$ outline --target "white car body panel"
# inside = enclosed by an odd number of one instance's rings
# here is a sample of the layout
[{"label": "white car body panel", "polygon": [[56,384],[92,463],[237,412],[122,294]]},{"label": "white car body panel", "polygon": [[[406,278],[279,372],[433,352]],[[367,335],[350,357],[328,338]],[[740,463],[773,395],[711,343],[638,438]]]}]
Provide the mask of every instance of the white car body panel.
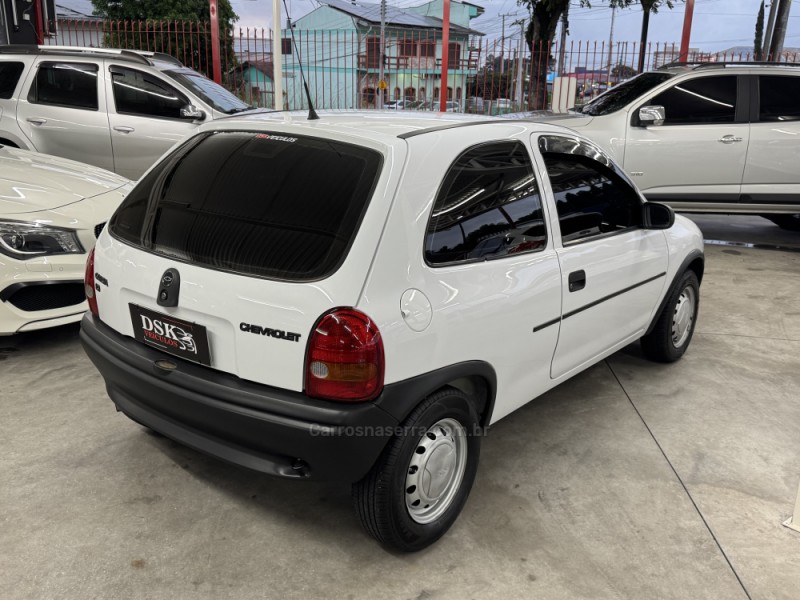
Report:
[{"label": "white car body panel", "polygon": [[[315,122],[290,113],[223,120],[203,128],[262,131],[336,139],[373,148],[383,153],[386,163],[354,242],[342,266],[328,278],[312,283],[287,283],[217,271],[158,256],[120,242],[105,230],[96,247],[95,272],[110,282],[97,293],[101,321],[124,336],[133,336],[129,304],[134,304],[208,327],[213,368],[259,383],[295,391],[303,391],[306,345],[313,326],[322,314],[338,306],[355,306],[375,321],[385,343],[385,385],[462,362],[481,361],[490,364],[497,374],[497,398],[491,420],[495,421],[644,333],[674,278],[681,262],[691,251],[702,252],[702,238],[695,226],[679,218],[671,232],[637,230],[568,248],[561,247],[556,210],[539,155],[531,143],[533,132],[572,134],[560,127],[511,121],[445,129],[402,140],[397,134],[442,124],[458,125],[471,119],[441,114],[424,118],[406,112],[332,115]],[[431,267],[424,262],[424,239],[430,211],[442,178],[459,151],[483,142],[517,139],[527,146],[541,187],[544,214],[549,224],[548,242],[541,251],[456,266]],[[558,318],[579,300],[566,293],[562,280],[573,265],[584,265],[590,282],[580,302],[599,298],[658,274],[664,275],[594,313],[590,311],[566,327]],[[155,299],[162,274],[171,266],[179,269],[182,283],[179,307],[159,307]],[[430,305],[430,322],[413,328],[403,319],[401,300],[410,289],[425,309],[424,295]],[[301,333],[299,344],[240,332],[241,321]],[[553,325],[534,331],[538,325],[555,320]],[[455,155],[441,148],[456,148]]]},{"label": "white car body panel", "polygon": [[[146,252],[115,240],[106,231],[101,235],[96,248],[96,271],[112,283],[97,294],[99,308],[104,322],[124,335],[133,336],[129,303],[207,327],[213,368],[233,374],[245,379],[296,391],[302,391],[306,343],[309,333],[321,315],[337,306],[356,306],[386,218],[386,213],[401,172],[405,158],[405,144],[398,139],[391,146],[346,135],[337,139],[370,147],[382,153],[387,167],[383,170],[357,236],[343,265],[327,279],[312,283],[282,282],[218,271],[181,262]],[[156,295],[162,275],[168,267],[177,267],[181,275],[181,299],[178,307],[168,309],[157,305]],[[242,322],[302,334],[298,343],[256,335],[242,333],[239,326]],[[292,131],[275,122],[269,124],[269,131],[280,133]],[[248,129],[247,121],[240,119],[230,129]]]},{"label": "white car body panel", "polygon": [[[28,92],[36,77],[39,65],[57,60],[51,57],[45,56],[39,58],[28,72],[23,89],[25,93],[19,98],[17,106],[17,122],[30,147],[42,153],[65,157],[113,171],[114,163],[107,113],[107,104],[104,81],[107,77],[100,63],[97,73],[98,110],[70,108],[53,105],[31,103],[28,99]],[[83,59],[79,57],[71,57],[60,62],[96,65],[96,61]]]},{"label": "white car body panel", "polygon": [[769,213],[798,213],[800,192],[800,146],[797,142],[800,128],[795,120],[775,122],[746,122],[722,124],[693,124],[632,126],[635,112],[662,92],[685,81],[728,74],[757,77],[763,75],[800,76],[800,72],[777,66],[736,66],[735,70],[721,65],[717,68],[675,69],[676,75],[643,94],[623,108],[612,113],[592,117],[578,113],[563,115],[546,112],[532,113],[531,117],[573,128],[605,149],[623,168],[645,195],[657,199],[661,197],[676,210],[691,212],[717,212],[750,214]]},{"label": "white car body panel", "polygon": [[[130,189],[130,182],[113,173],[64,159],[12,148],[0,148],[0,219],[38,223],[75,230],[82,246],[87,253],[95,243],[94,228],[109,218]],[[87,254],[60,254],[19,260],[0,253],[0,292],[12,285],[49,281],[62,282],[83,280]],[[23,311],[6,300],[0,303],[0,336],[79,321],[86,309],[86,303],[49,310]]]}]

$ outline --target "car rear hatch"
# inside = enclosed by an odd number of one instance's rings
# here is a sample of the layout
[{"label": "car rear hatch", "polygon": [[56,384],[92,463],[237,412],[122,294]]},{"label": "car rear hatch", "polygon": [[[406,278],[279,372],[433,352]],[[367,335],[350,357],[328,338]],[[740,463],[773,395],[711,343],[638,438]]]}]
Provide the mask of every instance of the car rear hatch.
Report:
[{"label": "car rear hatch", "polygon": [[306,342],[319,317],[335,307],[356,305],[386,218],[396,177],[383,167],[386,149],[375,143],[359,144],[278,132],[220,131],[201,134],[187,141],[149,173],[128,196],[97,243],[95,274],[100,319],[118,332],[173,355],[254,381],[296,391],[302,391]]}]

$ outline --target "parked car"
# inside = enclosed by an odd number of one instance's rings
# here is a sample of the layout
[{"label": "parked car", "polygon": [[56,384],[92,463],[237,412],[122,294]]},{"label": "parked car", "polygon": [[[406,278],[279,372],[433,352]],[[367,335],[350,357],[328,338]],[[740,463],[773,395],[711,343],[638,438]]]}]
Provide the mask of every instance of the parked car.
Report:
[{"label": "parked car", "polygon": [[326,114],[312,122],[296,114],[226,119],[207,125],[161,160],[135,187],[109,222],[87,264],[86,285],[91,310],[82,322],[81,343],[104,378],[115,407],[135,421],[183,444],[234,463],[283,478],[352,481],[355,507],[366,530],[385,545],[404,551],[420,550],[445,534],[465,504],[476,473],[483,429],[541,394],[639,338],[646,356],[670,362],[682,357],[693,335],[703,271],[703,241],[696,226],[664,205],[648,202],[600,148],[568,129],[551,125],[465,116],[382,113]]},{"label": "parked car", "polygon": [[501,115],[515,112],[514,105],[510,99],[504,98],[500,98],[489,101],[489,114],[494,115]]},{"label": "parked car", "polygon": [[[417,108],[417,110],[423,110],[427,111],[440,112],[441,107],[440,105],[440,101],[437,99],[427,101]],[[446,101],[446,112],[461,112],[461,109],[459,103],[455,101]]]},{"label": "parked car", "polygon": [[87,307],[84,294],[83,275],[88,252],[94,245],[96,236],[130,187],[127,179],[112,173],[64,159],[7,147],[0,147],[0,336],[79,321]]},{"label": "parked car", "polygon": [[679,211],[762,215],[787,229],[800,230],[800,145],[796,142],[800,131],[800,69],[795,65],[732,63],[702,63],[671,66],[639,75],[615,86],[569,115],[547,119],[575,129],[601,145],[636,182],[647,198],[666,203]]},{"label": "parked car", "polygon": [[252,108],[225,89],[166,54],[139,51],[51,46],[28,46],[0,45],[0,144],[57,155],[94,165],[135,180],[176,142],[195,131],[201,122],[228,116]]},{"label": "parked car", "polygon": [[418,107],[422,102],[410,99],[400,99],[387,103],[384,108],[392,110],[401,110],[410,109]]},{"label": "parked car", "polygon": [[485,110],[485,105],[483,97],[469,97],[467,100],[466,112],[474,114],[484,114]]}]

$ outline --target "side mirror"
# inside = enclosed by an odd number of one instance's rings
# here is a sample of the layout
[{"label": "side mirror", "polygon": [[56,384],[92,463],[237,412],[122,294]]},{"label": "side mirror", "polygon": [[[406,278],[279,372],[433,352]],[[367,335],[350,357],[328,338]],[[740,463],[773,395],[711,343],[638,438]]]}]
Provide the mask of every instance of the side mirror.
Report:
[{"label": "side mirror", "polygon": [[675,219],[675,214],[672,208],[664,204],[653,202],[646,202],[642,208],[642,222],[645,229],[657,230],[658,229],[668,229],[673,226]]},{"label": "side mirror", "polygon": [[662,106],[646,106],[639,109],[639,120],[642,126],[652,125],[657,126],[663,125],[665,118],[665,108]]},{"label": "side mirror", "polygon": [[204,112],[193,105],[189,103],[180,109],[180,115],[182,118],[196,120],[204,120],[206,116]]}]

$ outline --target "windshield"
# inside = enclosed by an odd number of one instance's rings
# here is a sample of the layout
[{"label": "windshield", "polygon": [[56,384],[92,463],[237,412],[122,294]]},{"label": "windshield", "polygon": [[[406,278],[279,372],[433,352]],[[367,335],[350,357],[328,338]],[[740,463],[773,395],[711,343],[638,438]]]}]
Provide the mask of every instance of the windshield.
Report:
[{"label": "windshield", "polygon": [[238,98],[221,86],[197,72],[191,71],[172,71],[168,70],[163,72],[188,89],[216,110],[229,115],[251,109],[252,107]]},{"label": "windshield", "polygon": [[631,79],[618,84],[579,109],[581,113],[593,116],[600,116],[612,113],[624,107],[668,79],[674,76],[674,73],[662,72],[646,72]]}]

